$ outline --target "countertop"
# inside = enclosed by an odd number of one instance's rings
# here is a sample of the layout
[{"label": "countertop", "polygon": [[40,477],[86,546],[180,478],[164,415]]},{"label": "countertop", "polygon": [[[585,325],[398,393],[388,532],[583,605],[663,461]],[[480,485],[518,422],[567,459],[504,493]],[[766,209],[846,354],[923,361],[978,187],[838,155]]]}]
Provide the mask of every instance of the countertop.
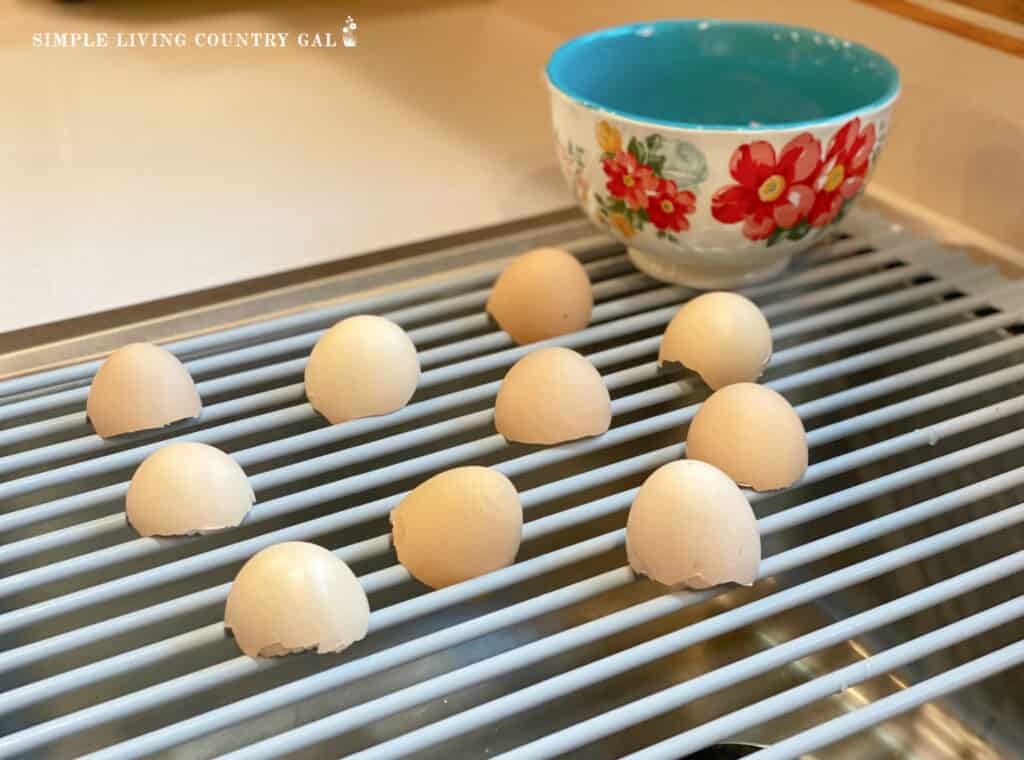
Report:
[{"label": "countertop", "polygon": [[[714,3],[642,0],[631,3],[472,2],[391,0],[337,4],[235,2],[52,2],[48,0],[0,0],[0,69],[4,74],[5,115],[0,121],[0,175],[6,179],[0,213],[0,333],[548,212],[571,203],[555,164],[541,69],[552,48],[573,34],[621,21],[677,15],[755,17],[809,25],[865,42],[891,56],[904,73],[905,96],[875,184],[877,193],[904,199],[1010,251],[1024,238],[1024,153],[1024,100],[1007,97],[1007,87],[1024,80],[1023,61],[848,0]],[[289,33],[287,47],[198,47],[195,34]],[[350,14],[358,22],[357,47],[302,47],[298,35],[336,35]],[[117,47],[118,32],[183,34],[184,47]],[[45,47],[46,32],[108,33],[107,47]],[[987,121],[985,141],[978,146],[977,119]]]}]

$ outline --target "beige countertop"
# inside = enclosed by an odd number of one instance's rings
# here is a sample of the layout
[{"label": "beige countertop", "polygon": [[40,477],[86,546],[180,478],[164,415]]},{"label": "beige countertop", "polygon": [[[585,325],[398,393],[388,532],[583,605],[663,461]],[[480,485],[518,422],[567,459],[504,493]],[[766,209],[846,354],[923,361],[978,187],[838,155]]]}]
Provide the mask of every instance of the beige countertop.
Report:
[{"label": "beige countertop", "polygon": [[[160,298],[550,211],[570,203],[554,161],[541,69],[552,48],[572,34],[626,20],[682,15],[755,17],[810,25],[865,42],[891,56],[903,71],[906,95],[876,181],[879,192],[950,219],[965,236],[981,231],[1008,252],[1024,238],[1024,99],[1008,96],[1024,79],[1024,61],[848,0],[752,0],[729,3],[639,0],[626,6],[609,0],[564,5],[538,0],[461,2],[394,0],[338,4],[209,2],[193,7],[174,2],[57,4],[48,0],[0,0],[0,59],[6,106],[0,125],[0,175],[7,180],[0,210],[0,332]],[[195,33],[288,32],[285,48],[198,48]],[[349,13],[359,24],[357,48],[300,47],[298,34],[337,33]],[[34,34],[75,32],[108,33],[108,47],[34,47]],[[184,33],[186,47],[117,48],[116,33]]]}]

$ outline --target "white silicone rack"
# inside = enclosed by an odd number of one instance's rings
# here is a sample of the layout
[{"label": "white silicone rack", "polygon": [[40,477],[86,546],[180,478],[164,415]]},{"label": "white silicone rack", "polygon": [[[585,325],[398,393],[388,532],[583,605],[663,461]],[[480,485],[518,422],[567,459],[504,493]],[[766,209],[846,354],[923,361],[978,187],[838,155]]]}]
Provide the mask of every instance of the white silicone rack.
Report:
[{"label": "white silicone rack", "polygon": [[[153,433],[105,442],[92,434],[83,409],[96,358],[0,380],[0,757],[181,758],[375,757],[683,757],[720,742],[745,740],[769,745],[751,758],[794,758],[851,741],[954,692],[1012,669],[1024,660],[1024,644],[1012,633],[1024,611],[1022,589],[1009,582],[1022,571],[1024,368],[1024,284],[863,211],[780,279],[744,289],[771,321],[776,351],[763,381],[792,400],[808,429],[812,463],[802,484],[781,494],[751,494],[767,555],[756,587],[669,593],[629,571],[623,549],[625,514],[637,486],[655,467],[684,455],[685,429],[708,390],[690,373],[656,367],[659,334],[691,292],[652,281],[631,268],[622,249],[576,220],[430,255],[428,268],[406,278],[409,262],[388,265],[399,279],[380,287],[167,342],[193,373],[206,406],[200,419]],[[510,445],[494,432],[491,409],[501,375],[530,347],[515,347],[482,312],[489,286],[509,256],[538,242],[562,244],[583,260],[594,283],[596,306],[588,329],[549,341],[587,354],[605,376],[613,397],[613,428],[602,437],[549,448]],[[231,577],[257,549],[285,540],[313,540],[335,551],[359,573],[373,607],[369,638],[339,655],[255,660],[242,656],[219,622]],[[386,517],[406,491],[436,472],[465,462],[494,465],[515,481],[527,511],[522,552],[514,566],[441,591],[424,589],[395,561]],[[420,351],[423,379],[411,405],[396,414],[330,427],[305,402],[301,379],[305,358],[321,332],[344,315],[379,312],[405,326]],[[240,530],[182,539],[139,538],[124,522],[123,499],[131,473],[144,457],[170,440],[202,440],[230,451],[250,474],[258,502]],[[871,698],[839,708],[835,697],[860,685],[877,686]]]}]

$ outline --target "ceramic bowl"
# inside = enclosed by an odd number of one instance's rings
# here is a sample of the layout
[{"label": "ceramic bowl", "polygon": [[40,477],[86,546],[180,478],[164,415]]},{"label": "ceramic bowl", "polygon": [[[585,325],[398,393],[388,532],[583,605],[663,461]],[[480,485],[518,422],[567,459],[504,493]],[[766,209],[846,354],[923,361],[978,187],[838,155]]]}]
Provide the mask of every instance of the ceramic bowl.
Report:
[{"label": "ceramic bowl", "polygon": [[863,191],[887,132],[891,110],[899,92],[899,75],[890,61],[863,46],[810,29],[761,23],[708,20],[669,20],[606,29],[576,38],[556,49],[547,66],[558,157],[567,181],[587,216],[625,244],[636,266],[659,279],[700,288],[732,288],[779,273],[793,254],[810,247],[841,219]]}]

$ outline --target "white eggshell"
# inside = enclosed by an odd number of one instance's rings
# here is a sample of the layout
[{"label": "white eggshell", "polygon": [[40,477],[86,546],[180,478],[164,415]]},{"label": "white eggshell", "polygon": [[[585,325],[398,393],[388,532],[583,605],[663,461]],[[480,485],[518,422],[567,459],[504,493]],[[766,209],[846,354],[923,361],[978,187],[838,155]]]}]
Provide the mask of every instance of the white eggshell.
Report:
[{"label": "white eggshell", "polygon": [[802,477],[808,465],[808,449],[804,427],[798,415],[786,399],[773,390],[753,383],[739,383],[727,386],[715,392],[703,403],[691,422],[687,436],[686,451],[687,458],[704,461],[716,466],[740,484],[761,491],[775,490],[791,486]]},{"label": "white eggshell", "polygon": [[416,578],[432,588],[440,588],[464,581],[512,564],[520,547],[523,520],[521,504],[515,486],[501,473],[488,467],[466,466],[445,471],[427,480],[408,494],[392,512],[393,541],[400,563]]},{"label": "white eggshell", "polygon": [[226,603],[224,621],[225,627],[232,631],[240,648],[249,656],[277,656],[315,648],[320,653],[338,652],[366,636],[369,620],[369,605],[366,595],[357,578],[344,562],[326,549],[314,544],[302,542],[287,542],[266,547],[248,560],[234,579]]},{"label": "white eggshell", "polygon": [[377,316],[361,315],[342,320],[326,332],[314,346],[305,370],[305,387],[309,403],[333,424],[364,417],[389,414],[405,406],[416,390],[420,373],[420,366],[415,346],[402,328],[390,320]]},{"label": "white eggshell", "polygon": [[160,535],[183,535],[213,531],[240,525],[255,500],[253,490],[242,468],[227,454],[212,446],[196,442],[178,442],[162,447],[146,458],[134,473],[126,495],[126,512],[129,523],[143,536]]},{"label": "white eggshell", "polygon": [[510,441],[534,444],[554,444],[602,434],[609,429],[611,421],[611,404],[609,392],[599,372],[585,357],[567,348],[549,347],[534,351],[519,360],[504,377],[498,392],[495,405],[495,423],[497,431]]},{"label": "white eggshell", "polygon": [[590,280],[584,268],[576,258],[564,250],[553,248],[541,248],[524,253],[511,262],[496,280],[485,309],[518,345],[535,342],[583,329],[589,324],[593,306],[593,298]]},{"label": "white eggshell", "polygon": [[740,295],[728,292],[711,292],[699,296],[684,304],[667,327],[660,346],[659,363],[678,362],[698,373],[713,390],[730,384],[754,381],[761,375],[772,354],[772,337],[768,322],[754,303]]},{"label": "white eggshell", "polygon": [[125,346],[111,353],[98,370],[91,384],[87,401],[87,415],[98,435],[107,438],[127,433],[162,427],[178,421],[198,416],[203,406],[190,373],[175,356],[159,346],[146,343],[133,343]]},{"label": "white eggshell", "polygon": [[635,571],[665,585],[701,589],[728,582],[751,585],[757,577],[761,556],[761,545],[755,516],[744,494],[729,477],[716,468],[703,462],[689,460],[672,462],[661,467],[649,476],[640,489],[629,511],[626,532],[626,545],[629,562]]}]

